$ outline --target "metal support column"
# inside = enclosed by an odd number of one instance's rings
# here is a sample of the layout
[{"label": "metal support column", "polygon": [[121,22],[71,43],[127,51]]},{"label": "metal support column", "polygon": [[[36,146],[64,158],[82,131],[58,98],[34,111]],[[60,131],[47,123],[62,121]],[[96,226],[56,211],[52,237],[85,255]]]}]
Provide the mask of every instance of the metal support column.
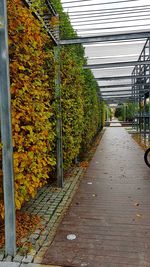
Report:
[{"label": "metal support column", "polygon": [[148,126],[149,124],[149,131],[148,129],[149,133],[149,142],[150,140],[150,84],[149,87],[149,120],[148,118],[149,122]]},{"label": "metal support column", "polygon": [[[57,115],[56,122],[56,126],[57,150],[57,183],[58,187],[63,187],[63,158],[62,139],[62,117],[61,98],[61,88],[60,69],[60,46],[58,43],[58,45],[54,47],[55,66],[55,90],[56,108],[56,117]],[[59,35],[59,25],[57,28],[57,35]]]},{"label": "metal support column", "polygon": [[[149,100],[148,115],[148,139],[150,142],[150,79],[148,79],[148,83],[149,95]],[[148,55],[150,59],[150,39],[148,39],[148,51],[149,55]],[[149,66],[148,73],[150,73],[150,65],[149,64],[148,68]]]},{"label": "metal support column", "polygon": [[[144,141],[146,138],[146,119],[145,115],[146,111],[146,97],[144,93],[144,100],[143,115],[142,113],[143,117],[143,127],[144,137]],[[147,41],[146,43],[143,50],[143,61],[145,61],[146,57],[146,47]],[[143,69],[143,73],[145,76],[146,72],[146,67],[148,66],[143,66],[145,65],[141,66]],[[144,82],[145,84],[146,80],[144,77]],[[144,87],[142,84],[142,89],[144,89]]]},{"label": "metal support column", "polygon": [[146,111],[146,97],[144,94],[144,105],[143,118],[143,125],[144,135],[144,139],[146,139],[146,115],[145,117]]},{"label": "metal support column", "polygon": [[5,210],[5,255],[15,256],[16,252],[16,238],[15,211],[14,188],[13,163],[13,150],[12,141],[11,118],[11,108],[10,104],[11,100],[10,93],[9,67],[8,43],[7,20],[7,9],[5,0],[0,0],[0,97],[1,129],[2,155],[3,175],[4,200]]},{"label": "metal support column", "polygon": [[126,104],[124,102],[123,107],[123,119],[126,123]]}]

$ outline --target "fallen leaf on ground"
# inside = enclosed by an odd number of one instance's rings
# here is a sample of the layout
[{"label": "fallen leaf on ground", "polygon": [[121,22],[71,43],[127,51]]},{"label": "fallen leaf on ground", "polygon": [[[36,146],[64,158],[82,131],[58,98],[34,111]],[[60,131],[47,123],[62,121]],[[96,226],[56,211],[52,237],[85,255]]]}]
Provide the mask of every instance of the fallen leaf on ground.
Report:
[{"label": "fallen leaf on ground", "polygon": [[88,161],[83,161],[80,163],[80,167],[85,168],[87,168],[89,164]]},{"label": "fallen leaf on ground", "polygon": [[[39,227],[43,228],[42,227],[40,224],[41,219],[39,216],[21,212],[17,210],[16,215],[16,241],[18,247],[20,248],[25,246],[25,245],[27,246],[27,250],[30,248],[31,244],[27,241],[30,234],[34,232],[38,226]],[[0,247],[1,249],[4,245],[5,241],[4,227],[4,223],[0,228]],[[26,240],[26,242],[24,243],[20,242],[24,240]]]},{"label": "fallen leaf on ground", "polygon": [[139,218],[143,216],[141,214],[137,214],[135,215]]}]

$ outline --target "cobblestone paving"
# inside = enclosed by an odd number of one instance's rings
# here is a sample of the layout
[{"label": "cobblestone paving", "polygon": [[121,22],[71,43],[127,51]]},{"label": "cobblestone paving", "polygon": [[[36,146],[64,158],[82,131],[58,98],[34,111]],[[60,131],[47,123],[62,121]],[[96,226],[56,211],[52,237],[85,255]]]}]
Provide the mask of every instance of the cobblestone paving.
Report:
[{"label": "cobblestone paving", "polygon": [[0,262],[0,267],[63,267],[61,266],[60,266],[56,265],[58,266],[54,265],[48,265],[38,264],[30,263],[24,264],[26,263],[21,263],[7,262],[8,263],[4,262]]},{"label": "cobblestone paving", "polygon": [[[33,266],[34,267],[40,266],[35,264],[29,266],[28,263],[35,261],[35,263],[40,263],[45,252],[52,241],[56,232],[58,226],[64,214],[67,209],[78,186],[83,173],[84,169],[80,167],[76,167],[73,173],[70,177],[65,180],[63,189],[54,187],[48,185],[40,189],[36,197],[32,200],[26,203],[22,210],[23,211],[33,215],[38,215],[42,218],[42,222],[43,230],[37,228],[35,232],[31,235],[30,235],[29,239],[23,239],[22,242],[23,244],[29,241],[32,245],[31,251],[25,255],[21,255],[21,252],[18,252],[16,256],[13,259],[10,255],[5,258],[4,254],[4,250],[0,250],[0,267],[19,267],[22,262],[22,267],[26,266],[28,267]],[[26,248],[24,246],[24,254]]]}]

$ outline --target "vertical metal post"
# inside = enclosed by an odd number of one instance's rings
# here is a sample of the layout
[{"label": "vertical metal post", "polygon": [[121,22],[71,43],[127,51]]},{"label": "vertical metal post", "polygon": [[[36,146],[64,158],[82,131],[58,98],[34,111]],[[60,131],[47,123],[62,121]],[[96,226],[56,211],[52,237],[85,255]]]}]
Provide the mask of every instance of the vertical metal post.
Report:
[{"label": "vertical metal post", "polygon": [[[61,88],[60,69],[60,46],[58,42],[58,45],[54,47],[55,66],[55,91],[56,109],[56,117],[57,115],[56,122],[56,131],[57,145],[56,143],[57,149],[57,184],[59,187],[63,187],[63,158],[62,139],[62,116],[61,97]],[[59,25],[57,28],[57,33],[58,39],[59,37]],[[59,43],[59,40],[58,41]]]},{"label": "vertical metal post", "polygon": [[[148,83],[149,93],[149,102],[148,117],[148,139],[150,142],[150,79],[148,79]],[[150,59],[150,39],[148,39],[148,56]],[[149,68],[148,71],[149,76],[150,74],[150,64],[148,67]]]},{"label": "vertical metal post", "polygon": [[124,102],[123,107],[124,119],[123,117],[125,123],[126,119],[126,104]]},{"label": "vertical metal post", "polygon": [[107,123],[109,119],[108,112],[108,106],[106,106],[106,119]]},{"label": "vertical metal post", "polygon": [[144,107],[143,120],[144,126],[143,124],[144,135],[144,139],[146,139],[146,97],[144,93]]},{"label": "vertical metal post", "polygon": [[[135,94],[134,93],[135,87],[134,80],[135,80],[132,76],[131,80],[132,88],[132,96],[134,99],[133,103],[134,103],[135,106]],[[135,115],[135,111],[134,113],[134,117],[132,123],[132,128],[136,129],[134,128],[136,128],[136,123],[135,119],[136,121]],[[135,68],[132,72],[132,75],[135,75]]]},{"label": "vertical metal post", "polygon": [[[143,102],[144,100],[144,105],[142,115],[143,130],[144,136],[144,140],[146,137],[145,129],[146,131],[145,123],[146,125],[145,116],[145,111],[146,99],[145,94],[144,92],[144,97]],[[145,49],[146,45],[145,44],[143,51],[143,59],[145,62],[146,54],[146,47]],[[143,74],[145,77],[146,73],[146,67],[144,64],[143,69]],[[144,77],[144,85],[145,83],[146,83],[146,79]],[[143,84],[142,89],[144,89],[144,86]]]},{"label": "vertical metal post", "polygon": [[149,87],[149,117],[148,122],[149,130],[148,128],[149,134],[149,142],[150,140],[150,84]]},{"label": "vertical metal post", "polygon": [[6,0],[0,0],[0,18],[1,22],[0,37],[0,100],[1,122],[1,130],[2,152],[3,178],[4,197],[5,211],[5,254],[8,255],[15,256],[16,252],[16,238],[15,211],[14,188],[13,164],[13,150],[12,141],[11,118],[11,108],[10,104],[11,100],[10,93],[9,67],[8,43],[7,17],[7,13]]}]

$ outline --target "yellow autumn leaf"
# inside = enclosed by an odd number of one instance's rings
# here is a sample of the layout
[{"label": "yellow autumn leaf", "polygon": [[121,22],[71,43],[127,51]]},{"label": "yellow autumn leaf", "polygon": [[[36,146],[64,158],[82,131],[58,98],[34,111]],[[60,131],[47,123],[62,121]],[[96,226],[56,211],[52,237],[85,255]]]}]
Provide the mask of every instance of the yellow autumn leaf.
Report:
[{"label": "yellow autumn leaf", "polygon": [[19,66],[19,70],[25,70],[25,67],[23,66]]},{"label": "yellow autumn leaf", "polygon": [[19,209],[21,209],[21,202],[17,199],[15,199],[16,208]]}]

